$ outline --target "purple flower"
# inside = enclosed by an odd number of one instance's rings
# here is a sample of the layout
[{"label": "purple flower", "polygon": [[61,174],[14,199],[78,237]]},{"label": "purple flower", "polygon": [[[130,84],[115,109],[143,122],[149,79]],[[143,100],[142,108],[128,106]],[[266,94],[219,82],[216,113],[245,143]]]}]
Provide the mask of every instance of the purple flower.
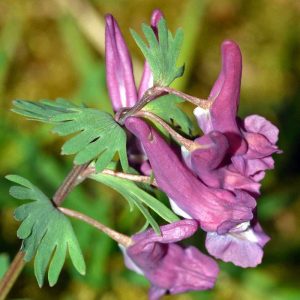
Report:
[{"label": "purple flower", "polygon": [[242,155],[236,155],[231,158],[234,167],[241,173],[257,181],[261,181],[265,175],[265,170],[272,169],[274,168],[274,161],[271,155],[275,153],[282,153],[276,145],[279,131],[273,124],[261,116],[256,115],[252,115],[245,118],[241,123],[240,127],[248,146],[248,149],[246,153]]},{"label": "purple flower", "polygon": [[193,235],[198,230],[198,223],[194,220],[183,220],[167,225],[161,227],[161,236],[156,234],[152,229],[132,236],[133,244],[123,251],[125,259],[125,263],[128,268],[145,276],[151,283],[151,288],[148,297],[152,300],[158,299],[166,293],[175,294],[193,290],[204,290],[212,288],[214,286],[219,270],[216,262],[212,259],[202,253],[194,247],[183,248],[176,243]]},{"label": "purple flower", "polygon": [[[131,107],[140,99],[141,99],[145,91],[153,85],[153,77],[149,66],[147,62],[145,62],[142,78],[137,93],[133,72],[131,57],[119,27],[115,19],[110,15],[106,15],[105,45],[106,73],[107,86],[114,111],[118,111],[122,108]],[[143,173],[147,175],[151,174],[151,169],[140,143],[133,137],[129,135],[128,150],[128,156],[130,165],[138,169]],[[151,26],[155,33],[157,30],[157,25],[159,21],[163,16],[159,10],[154,10],[151,19]]]},{"label": "purple flower", "polygon": [[[111,15],[106,15],[105,45],[106,73],[107,85],[110,97],[114,110],[117,111],[121,108],[132,107],[143,95],[145,91],[153,85],[153,77],[149,66],[147,62],[145,62],[144,70],[138,91],[137,91],[134,79],[131,57],[121,32],[117,22]],[[157,31],[156,27],[159,21],[163,16],[159,10],[154,10],[151,19],[151,25],[154,31]]]},{"label": "purple flower", "polygon": [[209,97],[212,101],[212,106],[208,109],[203,109],[199,107],[194,110],[194,113],[197,118],[198,124],[205,134],[209,133],[213,131],[218,131],[227,137],[229,144],[229,152],[232,165],[230,168],[249,178],[259,181],[264,177],[265,170],[274,168],[274,162],[271,156],[274,153],[282,153],[275,144],[278,139],[278,129],[268,121],[262,117],[256,115],[250,116],[241,121],[237,118],[242,70],[242,59],[240,50],[237,44],[232,41],[225,41],[222,45],[222,67],[218,78],[213,87]]},{"label": "purple flower", "polygon": [[[259,182],[264,178],[265,170],[274,168],[274,162],[271,156],[274,153],[280,153],[276,145],[278,138],[278,129],[263,117],[254,115],[241,120],[236,116],[238,109],[240,89],[242,64],[241,54],[238,45],[231,41],[225,41],[222,45],[222,68],[218,78],[212,89],[209,98],[213,102],[209,109],[196,108],[194,112],[199,124],[205,135],[195,141],[201,143],[206,142],[211,144],[210,149],[200,149],[188,154],[184,153],[186,163],[206,185],[213,188],[217,187],[237,193],[241,193],[245,196],[250,193],[257,198],[259,194]],[[210,254],[225,261],[230,261],[239,266],[246,267],[253,267],[260,263],[263,255],[263,248],[269,239],[255,219],[250,222],[242,222],[235,227],[230,229],[228,233],[208,232],[206,240],[206,247]]]},{"label": "purple flower", "polygon": [[230,160],[226,162],[228,159],[229,142],[225,135],[217,131],[213,131],[195,140],[197,143],[210,145],[210,148],[203,148],[195,150],[189,155],[185,154],[186,160],[190,155],[190,167],[207,186],[216,188],[220,188],[234,192],[241,190],[259,194],[260,184],[251,178],[242,174],[236,170],[230,162]]},{"label": "purple flower", "polygon": [[224,235],[219,235],[215,232],[207,233],[205,245],[209,253],[215,257],[221,259],[226,262],[232,262],[236,265],[244,268],[249,267],[254,267],[261,263],[263,255],[263,248],[270,239],[264,232],[255,218],[250,222],[241,223],[241,224]]},{"label": "purple flower", "polygon": [[117,111],[123,107],[132,107],[137,101],[137,93],[133,73],[131,57],[116,20],[111,15],[107,15],[106,18],[105,43],[106,74],[107,80],[107,84],[110,97],[114,110]]},{"label": "purple flower", "polygon": [[126,120],[125,125],[141,142],[149,160],[155,176],[158,186],[167,194],[171,201],[173,208],[179,214],[199,221],[202,229],[206,231],[213,231],[221,234],[228,231],[236,225],[248,221],[252,219],[252,210],[255,206],[255,200],[249,195],[241,192],[235,193],[222,189],[208,187],[199,180],[184,164],[173,150],[157,132],[143,121],[137,118],[131,117]]}]

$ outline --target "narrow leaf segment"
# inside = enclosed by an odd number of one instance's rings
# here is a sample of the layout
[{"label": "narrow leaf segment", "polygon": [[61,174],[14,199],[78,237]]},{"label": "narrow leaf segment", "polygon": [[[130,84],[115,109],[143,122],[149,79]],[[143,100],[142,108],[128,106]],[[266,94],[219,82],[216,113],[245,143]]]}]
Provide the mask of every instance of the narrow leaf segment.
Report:
[{"label": "narrow leaf segment", "polygon": [[62,148],[62,154],[76,154],[74,161],[75,164],[83,164],[92,160],[96,160],[96,170],[100,172],[105,168],[118,152],[123,169],[127,171],[128,165],[126,146],[126,133],[113,118],[110,114],[94,109],[81,106],[77,106],[69,102],[59,98],[56,102],[52,102],[45,100],[38,102],[19,100],[14,101],[14,106],[13,111],[30,119],[48,123],[55,125],[53,131],[62,136],[78,133],[65,143]]},{"label": "narrow leaf segment", "polygon": [[67,250],[74,266],[80,274],[84,275],[86,270],[85,262],[77,239],[75,235],[71,224],[67,217],[57,209],[55,207],[50,199],[41,191],[24,178],[16,175],[7,175],[7,179],[20,185],[10,187],[10,194],[15,198],[23,200],[32,200],[34,201],[22,205],[17,208],[14,213],[16,220],[22,222],[17,232],[17,236],[23,240],[21,251],[25,252],[24,261],[29,262],[35,254],[34,267],[34,271],[40,288],[43,284],[48,265],[48,279],[50,286],[55,285],[57,281],[65,261]]},{"label": "narrow leaf segment", "polygon": [[155,34],[152,28],[145,24],[142,25],[142,29],[148,43],[148,46],[134,30],[131,30],[131,34],[148,62],[152,71],[154,80],[154,85],[161,86],[168,86],[177,78],[182,76],[184,72],[184,66],[177,67],[176,63],[179,56],[183,39],[183,33],[182,29],[178,29],[174,37],[172,35],[170,31],[168,31],[165,19],[161,19],[158,24],[158,38]]},{"label": "narrow leaf segment", "polygon": [[163,219],[170,223],[174,222],[180,219],[168,208],[158,200],[148,193],[142,189],[134,183],[128,180],[119,178],[109,175],[99,173],[88,176],[92,179],[102,183],[110,187],[120,193],[129,203],[131,210],[135,206],[140,210],[146,219],[156,232],[160,233],[159,226],[145,205],[152,210],[157,214]]}]

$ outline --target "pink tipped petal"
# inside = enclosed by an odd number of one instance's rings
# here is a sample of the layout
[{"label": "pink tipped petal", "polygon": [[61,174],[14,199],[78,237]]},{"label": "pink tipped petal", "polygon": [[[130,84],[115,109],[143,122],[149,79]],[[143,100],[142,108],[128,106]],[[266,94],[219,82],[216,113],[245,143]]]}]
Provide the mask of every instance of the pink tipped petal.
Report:
[{"label": "pink tipped petal", "polygon": [[143,121],[137,118],[128,118],[125,123],[126,127],[140,140],[148,157],[158,185],[176,204],[179,208],[193,218],[199,221],[202,229],[206,231],[216,231],[219,226],[224,222],[233,226],[238,223],[252,219],[252,209],[247,206],[243,203],[240,203],[233,193],[219,189],[209,188],[202,183],[183,163],[172,149],[156,131]]},{"label": "pink tipped petal", "polygon": [[221,51],[222,55],[222,68],[218,78],[211,91],[209,98],[213,100],[213,103],[210,109],[205,111],[197,108],[194,112],[198,120],[199,125],[205,134],[212,130],[219,131],[226,135],[230,143],[230,151],[233,153],[241,153],[246,151],[246,145],[241,137],[241,133],[236,122],[236,118],[239,102],[241,78],[242,66],[242,58],[240,50],[237,44],[233,41],[227,40],[222,43]]},{"label": "pink tipped petal", "polygon": [[224,41],[221,46],[222,58],[222,66],[221,73],[209,97],[214,99],[214,101],[211,110],[212,118],[213,116],[214,129],[223,132],[230,132],[240,134],[239,130],[236,123],[236,116],[239,102],[242,66],[242,56],[238,45],[232,41]]},{"label": "pink tipped petal", "polygon": [[[141,99],[146,90],[152,87],[153,85],[153,77],[149,64],[145,61],[143,74],[142,77],[139,87],[138,94],[138,99]],[[151,26],[156,35],[157,33],[157,27],[158,23],[163,17],[163,15],[161,11],[157,9],[153,11],[151,18]]]},{"label": "pink tipped petal", "polygon": [[275,144],[278,142],[279,129],[270,122],[263,117],[258,115],[250,115],[244,119],[244,125],[245,129],[247,132],[258,133],[266,137],[270,143]]},{"label": "pink tipped petal", "polygon": [[151,19],[151,26],[155,28],[157,28],[157,26],[159,22],[163,17],[164,19],[164,16],[162,12],[158,9],[156,9],[152,12]]},{"label": "pink tipped petal", "polygon": [[112,15],[106,15],[105,45],[106,73],[107,86],[114,110],[116,111],[123,107],[131,107],[137,102],[137,93],[134,78],[131,59],[129,52],[117,23]]},{"label": "pink tipped petal", "polygon": [[240,189],[259,194],[260,185],[252,179],[240,174],[226,163],[227,158],[226,157],[229,146],[227,138],[219,132],[214,131],[195,140],[196,142],[202,145],[210,145],[210,148],[204,148],[193,151],[190,155],[191,157],[191,167],[198,176],[207,186],[217,188],[222,188],[226,190],[233,191]]},{"label": "pink tipped petal", "polygon": [[249,227],[246,222],[229,231],[231,232],[221,235],[214,232],[207,234],[206,241],[206,247],[209,253],[215,257],[220,259],[226,262],[231,262],[236,265],[245,268],[250,267],[254,267],[261,263],[263,255],[263,248],[268,241],[269,241],[269,237],[264,233],[262,229],[258,223]]},{"label": "pink tipped petal", "polygon": [[278,147],[270,143],[265,136],[255,133],[244,133],[244,136],[248,144],[248,150],[245,156],[247,159],[251,159],[262,158],[272,155],[274,153],[278,152]]},{"label": "pink tipped petal", "polygon": [[[234,166],[240,173],[245,175],[254,179],[254,175],[256,181],[259,181],[263,179],[264,171],[269,170],[274,168],[274,161],[272,157],[270,156],[264,158],[256,159],[248,159],[242,156],[235,156],[231,159]],[[259,176],[255,175],[259,174]]]}]

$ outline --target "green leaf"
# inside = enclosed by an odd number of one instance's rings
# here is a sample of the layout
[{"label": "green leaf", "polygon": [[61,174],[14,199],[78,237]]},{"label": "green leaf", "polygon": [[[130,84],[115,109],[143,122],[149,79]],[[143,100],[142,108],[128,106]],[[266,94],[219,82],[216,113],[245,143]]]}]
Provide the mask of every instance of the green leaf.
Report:
[{"label": "green leaf", "polygon": [[48,279],[50,286],[55,285],[57,281],[65,261],[67,250],[74,266],[80,274],[84,275],[86,270],[85,262],[78,242],[70,222],[60,211],[56,209],[51,200],[41,191],[24,178],[17,175],[7,175],[7,179],[20,185],[21,186],[12,186],[9,191],[12,196],[18,199],[25,200],[32,200],[34,201],[19,206],[15,211],[14,215],[17,220],[22,222],[17,232],[17,236],[23,240],[21,250],[25,253],[24,260],[28,263],[35,254],[34,267],[34,271],[40,288],[43,284],[45,275],[49,264],[48,275]]},{"label": "green leaf", "polygon": [[110,114],[93,109],[75,105],[63,99],[59,99],[54,102],[44,100],[39,102],[35,102],[19,100],[14,101],[14,106],[13,111],[30,119],[53,124],[55,125],[53,131],[62,136],[78,133],[65,143],[62,148],[62,154],[76,154],[74,161],[75,164],[83,164],[96,159],[96,171],[102,171],[114,157],[118,152],[123,169],[127,171],[128,165],[126,146],[126,133],[113,118]]},{"label": "green leaf", "polygon": [[143,32],[149,45],[148,46],[134,30],[131,30],[131,34],[148,62],[152,71],[154,80],[154,85],[163,86],[168,86],[177,78],[182,76],[184,72],[184,66],[177,67],[176,63],[179,56],[183,39],[183,31],[180,29],[177,30],[174,38],[171,33],[168,31],[166,21],[162,18],[158,24],[158,39],[156,36],[152,28],[144,23],[142,27]]},{"label": "green leaf", "polygon": [[1,253],[0,256],[0,280],[3,277],[9,267],[9,256],[5,253]]},{"label": "green leaf", "polygon": [[124,179],[115,177],[111,175],[103,174],[100,173],[89,176],[92,179],[102,183],[110,187],[118,192],[128,201],[131,206],[135,205],[142,213],[146,219],[156,232],[159,233],[160,231],[159,227],[157,223],[151,215],[145,205],[152,210],[162,218],[168,222],[171,223],[179,220],[179,218],[168,208],[158,200],[148,193],[142,189],[137,186],[134,182]]},{"label": "green leaf", "polygon": [[177,105],[184,102],[184,100],[178,97],[172,95],[168,95],[159,98],[154,101],[149,102],[143,109],[144,110],[149,111],[153,113],[171,125],[179,126],[182,132],[188,135],[193,131],[193,123],[189,118]]}]

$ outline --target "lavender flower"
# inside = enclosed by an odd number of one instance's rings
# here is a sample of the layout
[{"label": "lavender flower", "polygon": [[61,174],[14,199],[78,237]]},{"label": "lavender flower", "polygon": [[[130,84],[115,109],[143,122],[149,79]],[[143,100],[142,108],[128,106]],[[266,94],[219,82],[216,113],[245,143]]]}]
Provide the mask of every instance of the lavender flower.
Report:
[{"label": "lavender flower", "polygon": [[227,232],[237,224],[248,221],[252,219],[252,210],[255,206],[255,200],[250,195],[242,193],[233,193],[223,189],[209,188],[200,181],[184,164],[173,150],[157,132],[143,121],[137,118],[131,117],[126,120],[125,124],[128,130],[138,137],[142,144],[152,167],[158,185],[168,196],[172,200],[171,203],[178,214],[198,220],[202,229],[206,231],[215,231],[219,233]]},{"label": "lavender flower", "polygon": [[[131,57],[121,32],[117,22],[111,15],[107,15],[106,18],[105,45],[106,73],[107,81],[107,85],[110,97],[114,110],[117,111],[121,108],[132,107],[143,95],[145,91],[153,85],[153,77],[149,66],[147,62],[145,62],[144,70],[138,91],[137,91],[134,79]],[[154,10],[151,19],[151,24],[152,28],[156,33],[157,29],[157,25],[159,21],[163,16],[159,10]]]},{"label": "lavender flower", "polygon": [[[122,108],[131,107],[139,100],[141,99],[145,91],[153,86],[153,77],[148,63],[145,61],[143,74],[137,93],[134,77],[131,57],[119,27],[117,21],[110,15],[106,15],[105,48],[106,72],[107,86],[114,111],[118,111]],[[147,175],[151,174],[151,168],[147,160],[147,158],[139,142],[133,137],[129,135],[128,152],[129,163],[134,167],[138,169],[143,173]],[[157,32],[157,25],[163,14],[158,10],[154,10],[151,19],[151,25],[154,32]]]},{"label": "lavender flower", "polygon": [[[278,138],[278,129],[268,121],[262,117],[255,115],[247,117],[243,121],[237,118],[241,80],[242,60],[238,45],[231,41],[225,41],[222,45],[222,68],[218,78],[212,89],[209,97],[213,102],[209,109],[196,108],[194,112],[197,118],[200,127],[206,135],[196,140],[198,142],[210,141],[213,146],[206,150],[202,149],[197,150],[190,154],[184,154],[187,165],[210,187],[217,187],[245,194],[250,193],[256,197],[260,194],[258,182],[264,178],[265,170],[274,168],[274,162],[271,156],[274,153],[280,153],[276,145]],[[255,219],[250,222],[242,222],[225,233],[211,232],[207,234],[206,243],[207,251],[216,257],[243,267],[253,267],[260,263],[263,255],[262,249],[269,239]]]},{"label": "lavender flower", "polygon": [[183,220],[167,225],[161,227],[161,236],[156,234],[152,229],[132,236],[133,244],[123,251],[126,266],[130,269],[144,275],[151,283],[151,288],[149,294],[150,300],[154,300],[158,299],[166,293],[175,294],[193,290],[204,290],[212,288],[214,286],[219,269],[215,261],[202,253],[194,247],[183,248],[175,243],[193,235],[198,230],[198,223],[194,220]]},{"label": "lavender flower", "polygon": [[106,74],[108,90],[113,107],[116,112],[121,108],[133,106],[137,101],[137,93],[133,73],[131,57],[118,25],[113,16],[107,14],[106,19],[105,44]]},{"label": "lavender flower", "polygon": [[247,117],[244,121],[238,120],[237,115],[239,100],[242,65],[242,59],[240,50],[237,44],[232,41],[225,41],[222,45],[222,68],[218,78],[213,87],[209,97],[213,101],[210,108],[206,109],[198,107],[194,110],[199,126],[205,134],[214,131],[218,131],[227,137],[229,144],[229,149],[231,161],[235,170],[242,174],[259,182],[264,176],[264,170],[274,168],[273,160],[271,154],[281,152],[275,145],[278,139],[278,129],[268,121],[262,117],[255,115]]},{"label": "lavender flower", "polygon": [[205,245],[209,253],[215,257],[221,259],[226,262],[232,262],[236,265],[244,268],[249,267],[254,267],[261,263],[263,255],[263,248],[270,239],[264,232],[255,217],[251,222],[242,223],[229,231],[227,234],[221,235],[214,232],[207,233]]}]

